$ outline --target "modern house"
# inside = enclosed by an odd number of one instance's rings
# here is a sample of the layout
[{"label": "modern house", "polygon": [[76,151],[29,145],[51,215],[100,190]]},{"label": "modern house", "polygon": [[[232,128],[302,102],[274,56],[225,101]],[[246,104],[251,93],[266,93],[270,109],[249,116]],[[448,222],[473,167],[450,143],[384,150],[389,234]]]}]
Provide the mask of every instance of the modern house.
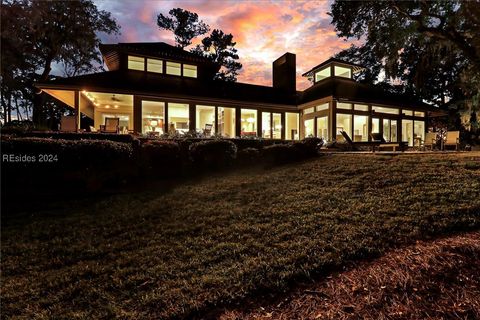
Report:
[{"label": "modern house", "polygon": [[273,62],[273,86],[265,86],[212,80],[220,67],[207,59],[164,43],[120,43],[99,46],[109,71],[67,78],[60,78],[36,84],[38,88],[73,108],[77,117],[77,129],[80,125],[80,113],[92,119],[97,130],[110,118],[117,118],[124,132],[135,132],[148,135],[172,132],[203,131],[209,127],[209,132],[227,137],[256,136],[268,139],[298,139],[312,135],[328,140],[343,139],[339,131],[346,131],[354,141],[369,141],[371,132],[381,133],[388,142],[407,141],[410,146],[417,139],[424,139],[426,118],[436,112],[436,108],[402,95],[395,95],[355,81],[352,76],[363,67],[335,59],[329,59],[302,75],[312,80],[312,86],[303,91],[296,91],[296,56],[288,52]]}]

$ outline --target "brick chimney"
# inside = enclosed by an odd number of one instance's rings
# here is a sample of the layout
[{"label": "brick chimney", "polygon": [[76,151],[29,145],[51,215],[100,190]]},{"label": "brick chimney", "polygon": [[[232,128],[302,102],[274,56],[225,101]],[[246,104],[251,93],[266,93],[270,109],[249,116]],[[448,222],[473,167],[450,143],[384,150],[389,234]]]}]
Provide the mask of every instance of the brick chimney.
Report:
[{"label": "brick chimney", "polygon": [[287,52],[272,63],[273,75],[273,87],[284,90],[288,93],[296,93],[296,55],[291,53]]}]

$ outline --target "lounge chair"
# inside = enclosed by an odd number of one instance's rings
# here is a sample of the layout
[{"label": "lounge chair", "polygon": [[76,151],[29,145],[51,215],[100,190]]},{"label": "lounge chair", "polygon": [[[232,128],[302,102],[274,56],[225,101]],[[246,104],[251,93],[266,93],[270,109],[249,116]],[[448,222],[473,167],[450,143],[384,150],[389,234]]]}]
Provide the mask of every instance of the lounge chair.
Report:
[{"label": "lounge chair", "polygon": [[369,142],[363,141],[357,142],[353,142],[349,135],[344,131],[340,131],[341,135],[347,143],[351,146],[352,150],[358,150],[358,148],[356,147],[363,146],[367,146],[372,148],[372,152],[376,151],[375,150],[375,147],[379,145],[379,142]]},{"label": "lounge chair", "polygon": [[119,129],[119,118],[105,118],[105,124],[104,128],[102,132],[107,133],[118,133]]},{"label": "lounge chair", "polygon": [[378,150],[385,148],[392,148],[395,153],[397,150],[397,148],[401,151],[403,151],[405,147],[405,143],[403,142],[387,142],[384,138],[382,134],[378,133],[370,133],[371,138],[373,143],[374,142],[378,142]]},{"label": "lounge chair", "polygon": [[433,152],[433,148],[436,144],[437,138],[437,133],[435,132],[430,132],[426,133],[425,139],[423,144],[424,148],[430,147],[430,151],[431,149]]},{"label": "lounge chair", "polygon": [[448,131],[446,135],[446,138],[444,144],[444,148],[448,146],[455,146],[455,150],[458,150],[459,148],[460,140],[459,142],[460,136],[460,132],[458,131]]},{"label": "lounge chair", "polygon": [[77,130],[77,123],[76,116],[62,116],[61,118],[60,127],[60,131],[65,132],[76,132]]}]

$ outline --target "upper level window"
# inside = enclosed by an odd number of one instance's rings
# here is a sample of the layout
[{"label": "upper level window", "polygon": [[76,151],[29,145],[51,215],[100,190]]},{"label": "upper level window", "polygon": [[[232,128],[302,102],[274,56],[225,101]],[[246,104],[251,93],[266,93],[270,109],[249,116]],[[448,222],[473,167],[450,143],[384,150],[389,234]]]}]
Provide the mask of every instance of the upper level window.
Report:
[{"label": "upper level window", "polygon": [[334,72],[335,76],[349,78],[351,78],[351,69],[349,68],[337,66],[334,66]]},{"label": "upper level window", "polygon": [[147,71],[151,72],[162,73],[163,73],[163,62],[162,60],[152,59],[147,59]]},{"label": "upper level window", "polygon": [[184,64],[183,67],[183,74],[186,78],[187,77],[197,78],[197,66],[193,65]]},{"label": "upper level window", "polygon": [[307,114],[315,112],[315,107],[311,107],[311,108],[304,109],[304,114]]},{"label": "upper level window", "polygon": [[354,106],[354,110],[363,111],[368,111],[368,105],[360,104],[355,104]]},{"label": "upper level window", "polygon": [[425,117],[425,113],[423,112],[415,111],[414,115],[418,117]]},{"label": "upper level window", "polygon": [[170,75],[175,75],[180,76],[181,74],[181,64],[179,63],[171,62],[167,61],[166,64],[166,73]]},{"label": "upper level window", "polygon": [[331,70],[330,66],[327,66],[327,67],[315,73],[315,82],[317,82],[322,80],[331,76]]},{"label": "upper level window", "polygon": [[376,106],[372,106],[372,110],[379,113],[394,114],[399,114],[399,109],[393,108],[389,108]]},{"label": "upper level window", "polygon": [[411,110],[403,110],[403,113],[407,116],[413,116],[413,111]]},{"label": "upper level window", "polygon": [[145,62],[143,57],[132,56],[128,56],[128,69],[144,71],[145,69]]},{"label": "upper level window", "polygon": [[316,109],[317,111],[328,110],[329,106],[329,103],[327,103],[320,105],[316,106]]},{"label": "upper level window", "polygon": [[342,103],[338,102],[337,105],[337,109],[346,109],[351,110],[352,108],[352,104],[348,103]]}]

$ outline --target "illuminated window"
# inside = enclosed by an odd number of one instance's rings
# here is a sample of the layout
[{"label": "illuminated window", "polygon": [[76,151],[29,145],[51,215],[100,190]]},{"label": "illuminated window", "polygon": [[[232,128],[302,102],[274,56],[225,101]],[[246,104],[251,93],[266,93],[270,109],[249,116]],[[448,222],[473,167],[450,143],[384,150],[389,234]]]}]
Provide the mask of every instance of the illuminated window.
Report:
[{"label": "illuminated window", "polygon": [[189,104],[172,103],[168,103],[168,133],[185,133],[189,131]]},{"label": "illuminated window", "polygon": [[372,110],[379,113],[392,114],[399,114],[399,109],[394,108],[390,108],[377,106],[372,106]]},{"label": "illuminated window", "polygon": [[344,141],[344,138],[340,131],[345,131],[350,137],[351,139],[352,135],[352,115],[346,114],[337,114],[336,117],[336,140],[339,141]]},{"label": "illuminated window", "polygon": [[311,108],[304,109],[304,114],[307,114],[315,112],[315,107],[311,107]]},{"label": "illuminated window", "polygon": [[142,133],[147,134],[154,134],[159,135],[164,133],[164,120],[165,120],[164,116],[165,102],[147,101],[142,101]]},{"label": "illuminated window", "polygon": [[337,66],[334,66],[334,70],[335,76],[349,78],[351,78],[351,69],[349,68]]},{"label": "illuminated window", "polygon": [[282,128],[281,119],[281,114],[279,113],[272,113],[272,135],[273,139],[281,139],[281,132]]},{"label": "illuminated window", "polygon": [[285,130],[285,135],[286,139],[293,140],[298,140],[299,138],[299,134],[298,130],[299,126],[299,114],[297,113],[286,113]]},{"label": "illuminated window", "polygon": [[315,73],[315,82],[317,82],[327,78],[331,76],[331,70],[330,66],[327,67]]},{"label": "illuminated window", "polygon": [[383,135],[384,139],[388,142],[396,142],[397,140],[397,121],[395,120],[387,119],[383,119]]},{"label": "illuminated window", "polygon": [[226,137],[235,137],[235,108],[228,108],[218,107],[218,131],[221,136]]},{"label": "illuminated window", "polygon": [[262,137],[267,139],[271,138],[271,125],[270,127],[271,121],[271,113],[269,112],[263,112],[262,115]]},{"label": "illuminated window", "polygon": [[344,109],[351,110],[352,108],[352,104],[348,103],[343,103],[337,102],[337,109]]},{"label": "illuminated window", "polygon": [[372,118],[372,125],[371,132],[374,133],[380,133],[380,119],[378,118]]},{"label": "illuminated window", "polygon": [[414,139],[413,124],[413,120],[402,120],[402,141],[403,141],[408,143],[408,146],[413,146]]},{"label": "illuminated window", "polygon": [[318,111],[327,110],[329,109],[329,103],[327,103],[320,105],[316,106],[316,110]]},{"label": "illuminated window", "polygon": [[251,109],[241,109],[241,135],[244,136],[256,136],[257,134],[257,110]]},{"label": "illuminated window", "polygon": [[193,65],[189,65],[185,64],[183,66],[183,76],[188,77],[197,78],[197,66]]},{"label": "illuminated window", "polygon": [[317,134],[316,136],[325,140],[326,141],[328,141],[329,137],[328,136],[328,116],[324,116],[326,117],[319,117],[316,119],[317,123]]},{"label": "illuminated window", "polygon": [[355,142],[368,141],[368,116],[354,115],[354,128],[353,137],[351,137]]},{"label": "illuminated window", "polygon": [[129,56],[128,57],[128,69],[135,70],[145,71],[145,64],[144,59],[143,57]]},{"label": "illuminated window", "polygon": [[215,133],[215,107],[211,106],[197,105],[196,108],[196,131],[204,133],[206,136],[210,136]]},{"label": "illuminated window", "polygon": [[163,62],[162,60],[152,59],[147,59],[147,71],[150,72],[162,73],[163,71]]},{"label": "illuminated window", "polygon": [[171,62],[167,61],[166,64],[166,73],[170,75],[175,75],[180,76],[181,74],[181,64],[179,63]]},{"label": "illuminated window", "polygon": [[314,136],[314,119],[307,119],[309,120],[304,120],[304,127],[305,137]]},{"label": "illuminated window", "polygon": [[423,121],[416,121],[415,119],[414,124],[414,138],[417,138],[413,141],[418,145],[420,145],[420,140],[423,141],[425,140],[425,122]]},{"label": "illuminated window", "polygon": [[368,105],[360,104],[355,104],[354,106],[354,110],[363,111],[368,111]]},{"label": "illuminated window", "polygon": [[411,110],[403,110],[403,113],[407,116],[413,116],[413,111]]},{"label": "illuminated window", "polygon": [[425,117],[425,113],[423,112],[421,112],[415,111],[414,115],[418,117]]}]

